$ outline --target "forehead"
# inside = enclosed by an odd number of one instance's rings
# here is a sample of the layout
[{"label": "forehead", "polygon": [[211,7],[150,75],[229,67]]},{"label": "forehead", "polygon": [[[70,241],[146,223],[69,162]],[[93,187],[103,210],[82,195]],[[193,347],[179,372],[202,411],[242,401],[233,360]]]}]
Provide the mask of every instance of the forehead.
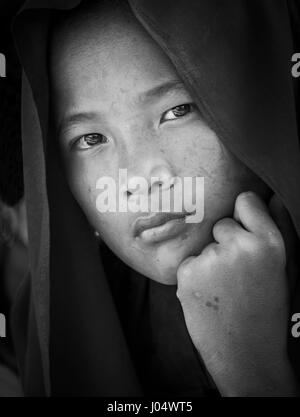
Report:
[{"label": "forehead", "polygon": [[73,103],[83,99],[91,100],[101,98],[102,102],[117,99],[119,95],[135,96],[151,88],[156,84],[173,80],[178,78],[176,71],[166,55],[133,16],[118,10],[106,10],[104,13],[77,19],[74,24],[63,27],[54,34],[52,45],[51,62],[51,72],[52,84],[55,94],[59,96],[60,101]]}]

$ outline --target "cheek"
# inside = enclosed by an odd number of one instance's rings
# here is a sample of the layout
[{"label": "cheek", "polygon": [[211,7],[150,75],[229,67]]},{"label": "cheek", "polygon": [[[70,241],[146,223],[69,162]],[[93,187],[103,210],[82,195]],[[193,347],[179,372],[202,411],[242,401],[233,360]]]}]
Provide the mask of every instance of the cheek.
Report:
[{"label": "cheek", "polygon": [[253,177],[249,170],[229,152],[225,149],[223,145],[219,144],[220,151],[216,153],[215,158],[210,160],[210,164],[208,168],[210,175],[209,177],[205,179],[205,204],[206,212],[213,221],[214,223],[221,218],[233,215],[234,206],[237,196],[242,192],[248,190],[248,187],[252,188],[253,181]]},{"label": "cheek", "polygon": [[167,140],[168,148],[166,152],[173,157],[172,163],[176,168],[177,175],[184,177],[204,177],[204,193],[205,219],[213,222],[224,216],[231,215],[236,197],[240,192],[244,191],[249,175],[247,170],[223,145],[214,132],[200,121],[194,124],[190,127],[174,137],[172,142]]},{"label": "cheek", "polygon": [[201,120],[198,120],[183,128],[177,128],[166,133],[162,141],[164,145],[163,151],[176,169],[176,173],[182,177],[187,176],[189,177],[202,176],[208,179],[218,175],[218,171],[221,171],[224,164],[224,151],[215,133],[204,124]]},{"label": "cheek", "polygon": [[89,219],[93,218],[97,212],[96,201],[99,191],[96,187],[97,182],[99,178],[105,175],[104,172],[107,171],[101,163],[95,159],[89,158],[82,158],[78,157],[69,162],[67,166],[69,167],[67,175],[68,175],[68,181],[73,195]]}]

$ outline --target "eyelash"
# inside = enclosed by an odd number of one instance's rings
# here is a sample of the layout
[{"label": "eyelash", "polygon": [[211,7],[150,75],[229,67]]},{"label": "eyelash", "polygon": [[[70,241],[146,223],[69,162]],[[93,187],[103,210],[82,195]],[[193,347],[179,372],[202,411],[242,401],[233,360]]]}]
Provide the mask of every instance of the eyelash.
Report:
[{"label": "eyelash", "polygon": [[[179,105],[174,107],[163,113],[163,114],[160,120],[160,123],[164,123],[167,121],[177,120],[178,118],[182,118],[186,116],[191,113],[194,109],[194,105],[191,103],[187,103],[185,104]],[[92,133],[81,136],[73,142],[72,147],[75,146],[79,147],[79,148],[79,149],[84,150],[89,149],[99,144],[98,138],[99,139],[100,137],[103,141],[102,144],[108,142],[108,138],[101,134],[97,133]],[[81,141],[86,139],[87,138],[93,138],[95,141],[95,136],[97,139],[95,144],[89,145],[80,148],[79,146],[80,142]],[[174,118],[172,118],[166,119],[166,115],[170,112],[173,112]],[[180,114],[180,112],[182,112],[185,114]],[[176,113],[177,111],[177,116],[174,112]]]},{"label": "eyelash", "polygon": [[[183,118],[184,117],[188,114],[192,112],[194,109],[194,105],[191,103],[187,103],[177,106],[174,107],[170,109],[164,113],[163,114],[160,120],[161,123],[164,123],[165,121],[176,120],[179,118]],[[175,116],[174,118],[164,120],[165,116],[170,112],[173,112],[173,115],[175,111],[179,112],[183,110],[184,112],[184,114]],[[186,112],[184,111],[187,110]]]},{"label": "eyelash", "polygon": [[[103,141],[102,144],[108,142],[108,137],[107,139],[104,135],[97,133],[91,133],[82,136],[75,140],[71,146],[75,146],[79,147],[79,149],[84,150],[89,149],[98,144],[99,144],[99,139],[100,137]],[[96,136],[96,143],[94,143],[94,144],[81,147],[80,147],[80,143],[81,141],[86,139],[87,138],[94,138],[94,141]]]}]

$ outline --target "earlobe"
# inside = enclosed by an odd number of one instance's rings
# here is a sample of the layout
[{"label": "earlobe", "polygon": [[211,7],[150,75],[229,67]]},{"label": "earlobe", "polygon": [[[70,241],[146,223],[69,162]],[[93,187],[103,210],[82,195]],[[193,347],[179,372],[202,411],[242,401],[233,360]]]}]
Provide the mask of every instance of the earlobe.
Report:
[{"label": "earlobe", "polygon": [[18,231],[18,221],[16,212],[13,207],[10,207],[0,201],[0,242],[7,246],[12,247],[16,238]]}]

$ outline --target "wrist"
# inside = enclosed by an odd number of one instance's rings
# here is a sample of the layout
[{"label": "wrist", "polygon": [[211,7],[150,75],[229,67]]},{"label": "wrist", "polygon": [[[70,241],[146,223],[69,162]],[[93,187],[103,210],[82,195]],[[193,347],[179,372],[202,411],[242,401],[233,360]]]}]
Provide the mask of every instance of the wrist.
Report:
[{"label": "wrist", "polygon": [[215,381],[216,384],[222,396],[229,397],[295,397],[300,396],[300,389],[293,371],[289,362],[288,361],[278,364],[269,364],[269,366],[254,366],[248,363],[247,366],[235,368],[232,368],[229,372],[217,375]]}]

